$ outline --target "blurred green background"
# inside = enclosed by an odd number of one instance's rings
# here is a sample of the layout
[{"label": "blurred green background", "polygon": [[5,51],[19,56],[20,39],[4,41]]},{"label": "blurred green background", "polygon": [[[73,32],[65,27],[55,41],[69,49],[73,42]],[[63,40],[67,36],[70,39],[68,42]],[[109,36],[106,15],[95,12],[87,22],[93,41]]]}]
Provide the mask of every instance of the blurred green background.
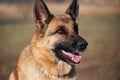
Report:
[{"label": "blurred green background", "polygon": [[[81,0],[80,3],[79,27],[79,31],[80,35],[84,37],[88,42],[89,44],[86,51],[81,55],[83,55],[83,59],[81,63],[77,65],[77,76],[78,80],[120,80],[120,0]],[[33,13],[33,6],[34,1],[32,0],[0,0],[0,80],[7,80],[10,74],[15,67],[20,53],[26,45],[30,42],[32,34],[35,30],[34,20]],[[49,8],[53,14],[58,15],[64,13],[71,1],[69,0],[50,0],[48,1],[46,0]]]}]

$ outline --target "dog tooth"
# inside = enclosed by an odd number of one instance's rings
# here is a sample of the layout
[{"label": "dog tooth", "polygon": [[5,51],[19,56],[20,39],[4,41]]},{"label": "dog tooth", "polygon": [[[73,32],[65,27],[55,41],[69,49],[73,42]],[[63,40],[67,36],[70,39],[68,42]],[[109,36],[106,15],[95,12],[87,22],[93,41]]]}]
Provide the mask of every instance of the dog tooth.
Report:
[{"label": "dog tooth", "polygon": [[74,60],[74,57],[72,57],[72,60]]}]

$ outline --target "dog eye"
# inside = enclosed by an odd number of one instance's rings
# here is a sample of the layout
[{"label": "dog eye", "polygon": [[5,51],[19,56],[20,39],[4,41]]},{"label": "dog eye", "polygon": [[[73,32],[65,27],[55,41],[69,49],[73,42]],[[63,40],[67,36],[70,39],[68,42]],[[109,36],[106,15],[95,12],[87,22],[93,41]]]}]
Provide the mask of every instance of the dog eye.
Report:
[{"label": "dog eye", "polygon": [[65,26],[58,26],[60,27],[57,31],[58,34],[67,34],[67,32],[64,27]]}]

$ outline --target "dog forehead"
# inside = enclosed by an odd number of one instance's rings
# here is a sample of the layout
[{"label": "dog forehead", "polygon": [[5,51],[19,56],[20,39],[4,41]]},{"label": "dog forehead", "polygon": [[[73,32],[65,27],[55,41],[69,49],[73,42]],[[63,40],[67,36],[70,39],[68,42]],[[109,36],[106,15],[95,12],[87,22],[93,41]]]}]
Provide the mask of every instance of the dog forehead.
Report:
[{"label": "dog forehead", "polygon": [[73,31],[74,27],[73,29],[74,25],[74,22],[70,16],[66,14],[64,15],[62,15],[54,16],[51,21],[47,30],[50,31],[52,30],[53,31],[57,29],[62,26],[63,27],[64,27],[70,31],[70,32]]},{"label": "dog forehead", "polygon": [[55,27],[56,27],[59,26],[57,27],[62,26],[70,28],[74,27],[73,26],[74,22],[70,16],[66,14],[62,15],[54,16],[50,23],[50,26]]},{"label": "dog forehead", "polygon": [[59,20],[63,22],[63,23],[67,23],[68,24],[69,23],[71,19],[67,17],[59,17]]},{"label": "dog forehead", "polygon": [[66,15],[61,15],[55,16],[55,19],[58,21],[66,24],[71,23],[72,20],[70,16],[65,14]]}]

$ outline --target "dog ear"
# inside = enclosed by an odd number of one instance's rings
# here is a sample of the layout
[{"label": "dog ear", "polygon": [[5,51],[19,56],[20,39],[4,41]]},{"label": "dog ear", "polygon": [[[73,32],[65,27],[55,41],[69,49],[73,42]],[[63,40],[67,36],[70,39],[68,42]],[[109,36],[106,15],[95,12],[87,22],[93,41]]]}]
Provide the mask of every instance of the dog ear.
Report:
[{"label": "dog ear", "polygon": [[68,8],[65,13],[70,15],[71,16],[73,20],[75,20],[79,13],[79,7],[78,0],[73,0],[69,7]]},{"label": "dog ear", "polygon": [[41,27],[45,27],[46,24],[48,24],[53,16],[50,12],[43,0],[36,0],[35,6],[34,9],[35,17],[36,21],[40,21],[38,22],[43,26]]}]

